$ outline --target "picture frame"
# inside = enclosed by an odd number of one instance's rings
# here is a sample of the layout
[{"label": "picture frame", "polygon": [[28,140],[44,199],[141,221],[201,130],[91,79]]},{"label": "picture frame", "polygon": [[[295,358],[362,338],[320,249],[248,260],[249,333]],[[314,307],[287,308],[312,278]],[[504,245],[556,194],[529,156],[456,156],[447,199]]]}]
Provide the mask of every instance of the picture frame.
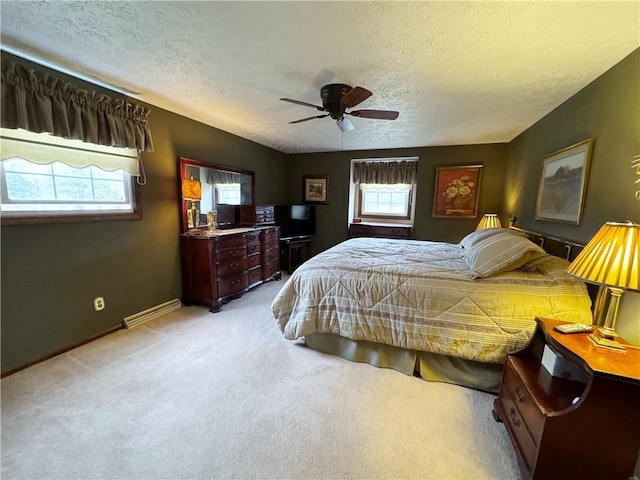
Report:
[{"label": "picture frame", "polygon": [[329,205],[329,175],[303,175],[303,200],[305,204]]},{"label": "picture frame", "polygon": [[594,139],[590,138],[550,154],[543,157],[536,203],[535,220],[559,222],[580,225],[582,219],[593,144]]},{"label": "picture frame", "polygon": [[477,218],[479,196],[483,164],[452,166],[444,166],[436,167],[435,174],[435,184],[432,217],[439,218]]}]

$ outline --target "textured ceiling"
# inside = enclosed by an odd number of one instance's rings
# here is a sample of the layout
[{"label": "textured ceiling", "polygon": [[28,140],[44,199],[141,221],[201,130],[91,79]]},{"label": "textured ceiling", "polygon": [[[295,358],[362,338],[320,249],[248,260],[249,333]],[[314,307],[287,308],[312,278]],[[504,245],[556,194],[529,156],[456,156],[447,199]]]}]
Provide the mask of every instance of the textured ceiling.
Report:
[{"label": "textured ceiling", "polygon": [[[640,2],[187,2],[161,1],[119,2],[1,1],[1,45],[9,51],[32,57],[132,92],[130,96],[287,153],[503,142],[512,139],[640,46]],[[290,126],[289,122],[320,113],[310,108],[278,101],[283,96],[321,105],[320,88],[329,82],[363,86],[374,93],[356,108],[398,110],[401,116],[394,121],[351,118],[356,129],[343,135],[329,117]]]}]

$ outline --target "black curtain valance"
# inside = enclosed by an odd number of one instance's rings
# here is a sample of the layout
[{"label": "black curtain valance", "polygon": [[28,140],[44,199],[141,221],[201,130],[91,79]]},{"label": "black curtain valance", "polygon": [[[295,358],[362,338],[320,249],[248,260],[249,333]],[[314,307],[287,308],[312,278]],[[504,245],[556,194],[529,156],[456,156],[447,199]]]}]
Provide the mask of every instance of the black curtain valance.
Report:
[{"label": "black curtain valance", "polygon": [[50,74],[30,69],[13,61],[3,62],[1,73],[1,126],[5,128],[26,130],[37,133],[47,132],[64,138],[81,140],[88,143],[125,148],[134,148],[139,151],[153,152],[153,144],[147,118],[149,111],[144,107],[94,91],[88,91],[61,80]]},{"label": "black curtain valance", "polygon": [[354,181],[366,184],[413,184],[417,183],[417,161],[368,161],[366,162],[356,162],[354,165]]}]

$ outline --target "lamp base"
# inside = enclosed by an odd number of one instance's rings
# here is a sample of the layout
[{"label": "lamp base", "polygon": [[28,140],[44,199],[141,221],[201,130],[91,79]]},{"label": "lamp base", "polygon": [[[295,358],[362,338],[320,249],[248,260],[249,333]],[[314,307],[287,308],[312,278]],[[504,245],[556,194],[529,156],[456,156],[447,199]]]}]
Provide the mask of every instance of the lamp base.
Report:
[{"label": "lamp base", "polygon": [[587,335],[587,338],[598,347],[610,349],[618,351],[624,351],[625,347],[613,338],[608,338],[600,333],[592,333]]}]

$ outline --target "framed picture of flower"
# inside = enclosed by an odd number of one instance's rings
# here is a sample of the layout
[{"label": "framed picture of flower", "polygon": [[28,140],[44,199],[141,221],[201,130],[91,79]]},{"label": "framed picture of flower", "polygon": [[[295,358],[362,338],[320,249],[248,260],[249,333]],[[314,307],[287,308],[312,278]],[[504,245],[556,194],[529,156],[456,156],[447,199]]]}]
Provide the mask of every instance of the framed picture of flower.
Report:
[{"label": "framed picture of flower", "polygon": [[536,220],[554,221],[580,225],[585,197],[593,140],[588,139],[543,157],[543,163],[538,190],[535,215]]},{"label": "framed picture of flower", "polygon": [[467,165],[463,166],[450,166],[436,167],[434,198],[432,216],[439,218],[473,218],[477,216],[481,177],[482,165]]}]

